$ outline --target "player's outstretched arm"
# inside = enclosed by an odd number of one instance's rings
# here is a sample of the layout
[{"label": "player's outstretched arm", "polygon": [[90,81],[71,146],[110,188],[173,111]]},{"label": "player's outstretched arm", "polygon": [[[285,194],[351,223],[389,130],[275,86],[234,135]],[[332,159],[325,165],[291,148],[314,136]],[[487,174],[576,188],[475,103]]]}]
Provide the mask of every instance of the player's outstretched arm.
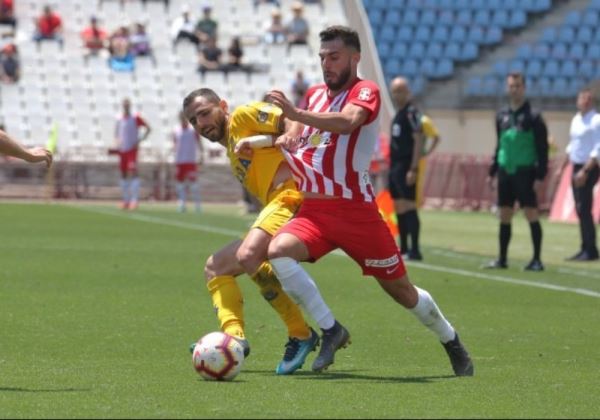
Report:
[{"label": "player's outstretched arm", "polygon": [[234,153],[237,155],[251,155],[254,149],[257,149],[269,147],[274,147],[274,138],[270,135],[255,135],[253,136],[246,137],[239,139],[234,148]]},{"label": "player's outstretched arm", "polygon": [[50,151],[41,147],[26,148],[19,143],[2,130],[0,130],[0,154],[4,154],[19,158],[31,163],[42,162],[46,162],[48,167],[52,164],[53,156]]}]

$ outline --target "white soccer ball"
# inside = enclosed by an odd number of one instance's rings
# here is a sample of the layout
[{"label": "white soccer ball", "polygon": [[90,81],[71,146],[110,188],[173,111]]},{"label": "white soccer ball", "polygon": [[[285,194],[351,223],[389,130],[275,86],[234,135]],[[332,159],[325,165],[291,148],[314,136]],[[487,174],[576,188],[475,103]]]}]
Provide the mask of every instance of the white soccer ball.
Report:
[{"label": "white soccer ball", "polygon": [[202,337],[195,345],[192,358],[195,370],[206,380],[228,381],[235,378],[241,370],[244,359],[244,350],[242,345],[231,336],[222,332],[212,332]]}]

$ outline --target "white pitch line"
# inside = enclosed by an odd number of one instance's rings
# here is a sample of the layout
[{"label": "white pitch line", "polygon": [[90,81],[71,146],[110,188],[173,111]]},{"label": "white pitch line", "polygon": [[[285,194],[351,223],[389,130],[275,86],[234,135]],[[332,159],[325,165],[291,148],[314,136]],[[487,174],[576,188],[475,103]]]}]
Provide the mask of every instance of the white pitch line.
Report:
[{"label": "white pitch line", "polygon": [[[427,270],[458,275],[462,276],[518,285],[527,286],[563,292],[573,293],[596,298],[600,298],[600,292],[582,288],[577,288],[569,287],[543,282],[537,282],[503,276],[487,274],[479,272],[417,262],[409,261],[407,265]],[[91,212],[145,222],[176,227],[181,228],[219,234],[226,236],[237,237],[241,237],[244,233],[235,230],[169,220],[157,217],[149,216],[137,213],[128,213],[114,210],[94,208],[85,206],[71,206],[71,207]],[[338,250],[332,253],[339,256],[346,256],[346,254]]]}]

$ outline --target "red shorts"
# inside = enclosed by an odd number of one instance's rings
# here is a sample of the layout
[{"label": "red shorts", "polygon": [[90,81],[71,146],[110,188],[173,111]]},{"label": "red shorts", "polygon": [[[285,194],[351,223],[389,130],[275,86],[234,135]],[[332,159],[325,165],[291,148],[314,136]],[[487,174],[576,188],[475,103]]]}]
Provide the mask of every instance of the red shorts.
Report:
[{"label": "red shorts", "polygon": [[395,280],[405,275],[406,271],[399,249],[385,222],[382,218],[375,203],[359,202],[339,198],[331,199],[310,199],[306,198],[294,218],[280,229],[277,234],[288,233],[297,237],[307,246],[310,257],[313,262],[335,249],[340,248],[361,266],[364,275],[369,275],[386,280]]},{"label": "red shorts", "polygon": [[138,149],[137,148],[124,152],[119,152],[120,158],[120,169],[123,176],[124,176],[130,172],[133,172],[137,170],[137,155]]},{"label": "red shorts", "polygon": [[196,181],[197,175],[198,165],[195,163],[181,163],[176,165],[176,179],[178,182],[182,182],[186,180]]}]

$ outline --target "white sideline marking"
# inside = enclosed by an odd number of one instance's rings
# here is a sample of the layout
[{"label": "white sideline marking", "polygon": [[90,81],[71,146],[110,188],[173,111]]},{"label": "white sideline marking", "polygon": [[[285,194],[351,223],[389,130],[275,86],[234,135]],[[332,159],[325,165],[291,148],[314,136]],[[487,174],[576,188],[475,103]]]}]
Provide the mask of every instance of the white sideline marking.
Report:
[{"label": "white sideline marking", "polygon": [[[591,297],[600,298],[600,293],[589,289],[567,287],[543,282],[537,282],[509,277],[501,276],[454,268],[423,263],[408,261],[407,265],[427,270],[446,273],[455,274],[463,276],[524,286],[535,287],[550,290],[573,293]],[[157,217],[149,216],[137,213],[130,213],[116,210],[93,208],[85,206],[70,206],[75,208],[91,212],[135,220],[144,222],[177,227],[185,229],[189,229],[235,237],[241,237],[244,233],[235,230],[169,220]],[[332,253],[339,256],[347,256],[340,250],[337,250]]]}]

